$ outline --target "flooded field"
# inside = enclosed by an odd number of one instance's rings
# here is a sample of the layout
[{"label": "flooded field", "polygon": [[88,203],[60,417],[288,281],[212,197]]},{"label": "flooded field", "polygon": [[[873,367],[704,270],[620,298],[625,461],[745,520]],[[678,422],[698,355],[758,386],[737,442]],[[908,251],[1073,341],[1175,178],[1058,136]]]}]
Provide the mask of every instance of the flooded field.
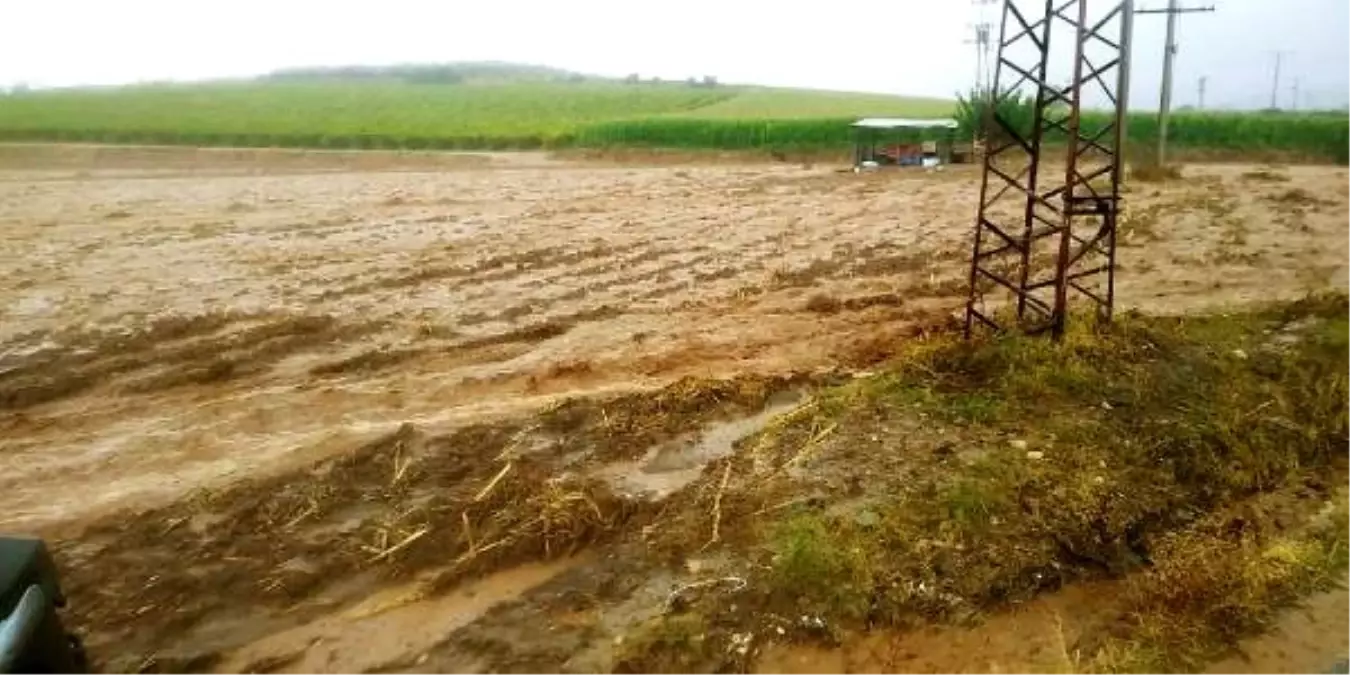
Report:
[{"label": "flooded field", "polygon": [[[798,164],[648,166],[568,162],[537,155],[423,155],[11,147],[0,152],[0,314],[0,530],[60,541],[63,562],[116,561],[123,574],[100,585],[75,571],[76,622],[111,667],[306,671],[489,667],[432,650],[451,633],[467,635],[489,606],[507,607],[529,587],[594,573],[596,553],[578,553],[622,520],[628,529],[662,520],[660,502],[677,497],[742,440],[809,403],[809,388],[859,376],[911,339],[960,316],[978,172],[969,167],[861,175]],[[1350,283],[1345,241],[1350,204],[1344,167],[1189,166],[1180,182],[1131,184],[1121,238],[1118,302],[1128,309],[1180,314],[1299,296]],[[626,626],[657,613],[670,588],[649,573],[593,591],[627,599],[590,619]],[[549,652],[572,669],[613,666],[608,656],[562,640]],[[164,588],[154,571],[172,561],[193,571]],[[367,633],[391,636],[376,647],[355,649],[350,637]],[[228,596],[262,591],[270,597],[253,610]],[[878,667],[923,668],[923,663],[891,660]],[[126,637],[147,624],[158,634]]]}]

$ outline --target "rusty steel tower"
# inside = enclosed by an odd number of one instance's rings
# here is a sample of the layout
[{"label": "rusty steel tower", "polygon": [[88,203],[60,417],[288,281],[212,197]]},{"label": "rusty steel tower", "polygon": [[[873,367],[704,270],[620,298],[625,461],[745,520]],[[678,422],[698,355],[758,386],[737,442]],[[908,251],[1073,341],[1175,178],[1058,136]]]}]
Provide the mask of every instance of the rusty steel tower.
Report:
[{"label": "rusty steel tower", "polygon": [[985,154],[970,269],[964,331],[1019,329],[1031,333],[1049,332],[1056,338],[1063,334],[1071,300],[1091,306],[1100,320],[1110,321],[1114,297],[1116,228],[1119,211],[1128,92],[1133,0],[1008,0],[1004,1],[993,86],[984,107]]}]

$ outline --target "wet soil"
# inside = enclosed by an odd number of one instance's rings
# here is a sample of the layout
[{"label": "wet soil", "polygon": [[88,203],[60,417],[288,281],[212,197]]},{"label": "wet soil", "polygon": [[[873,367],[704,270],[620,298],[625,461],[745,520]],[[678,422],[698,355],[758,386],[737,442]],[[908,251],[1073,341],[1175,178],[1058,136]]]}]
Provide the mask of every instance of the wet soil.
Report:
[{"label": "wet soil", "polygon": [[[334,670],[614,667],[613,640],[660,609],[674,588],[722,573],[723,560],[695,558],[671,569],[572,553],[624,544],[662,518],[663,500],[691,488],[745,437],[809,400],[812,387],[874,364],[960,311],[977,175],[972,169],[854,175],[806,165],[597,165],[530,155],[423,155],[4,146],[0,162],[0,290],[0,530],[48,537],[70,579],[74,618],[102,666],[121,669]],[[1122,225],[1118,301],[1127,308],[1176,313],[1298,296],[1310,289],[1347,286],[1345,169],[1280,167],[1287,181],[1253,180],[1250,166],[1189,166],[1186,181],[1131,187],[1132,219]],[[534,645],[496,662],[508,620]],[[529,619],[544,596],[552,600],[547,637]],[[388,635],[370,649],[353,649],[350,635]]]}]

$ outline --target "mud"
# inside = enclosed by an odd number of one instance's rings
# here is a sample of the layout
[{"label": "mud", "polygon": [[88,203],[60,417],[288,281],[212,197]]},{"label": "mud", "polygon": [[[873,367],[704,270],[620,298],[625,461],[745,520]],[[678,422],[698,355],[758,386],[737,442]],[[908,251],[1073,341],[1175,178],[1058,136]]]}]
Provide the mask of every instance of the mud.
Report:
[{"label": "mud", "polygon": [[[552,561],[658,516],[661,501],[719,465],[739,440],[791,408],[799,392],[877,362],[960,312],[977,175],[973,169],[852,175],[821,166],[775,164],[601,165],[532,156],[1,146],[0,180],[0,310],[0,530],[48,536],[72,572],[75,620],[104,664],[126,669],[357,669],[477,667],[490,647],[432,649],[433,633],[473,637],[474,617],[509,611],[527,586],[579,585],[581,570],[541,565],[482,579],[484,601],[455,594],[465,580],[539,560]],[[1177,313],[1347,286],[1344,229],[1349,201],[1343,169],[1295,166],[1277,171],[1284,180],[1252,180],[1253,166],[1188,166],[1185,181],[1132,188],[1116,296],[1123,307]],[[643,569],[648,585],[607,574],[598,595],[647,598],[628,615],[600,614],[558,630],[563,637],[637,622],[680,576]],[[566,653],[582,669],[613,665],[605,652],[567,653],[595,641],[559,639],[539,646],[537,666]],[[358,653],[332,643],[356,630],[409,634],[411,642]],[[341,613],[380,597],[400,606],[357,619]]]},{"label": "mud", "polygon": [[[405,614],[426,611],[447,622],[462,615],[460,602],[442,594],[480,582],[475,598],[503,585],[514,592],[526,589],[521,574],[540,582],[528,566],[502,580],[491,574],[525,563],[563,559],[643,526],[661,506],[651,500],[619,492],[594,475],[617,458],[650,452],[632,445],[634,439],[665,449],[680,439],[707,436],[703,449],[729,452],[738,418],[784,401],[797,388],[812,386],[810,378],[743,378],[721,381],[681,381],[658,396],[624,395],[578,400],[524,419],[466,426],[446,435],[431,435],[410,424],[357,448],[277,475],[248,477],[221,489],[197,491],[177,503],[137,513],[118,513],[96,521],[74,535],[51,537],[72,605],[69,616],[101,666],[113,670],[235,669],[254,661],[268,666],[349,670],[381,667],[370,650],[316,652],[315,638],[346,631],[349,618],[406,601],[420,607],[392,615],[396,634]],[[472,606],[484,611],[497,601]],[[378,632],[380,622],[361,629]],[[405,662],[390,651],[387,660]],[[431,631],[426,641],[446,633]]]},{"label": "mud", "polygon": [[488,609],[513,599],[582,562],[578,557],[546,563],[533,563],[498,572],[465,584],[448,593],[430,598],[429,584],[416,582],[380,589],[349,608],[298,627],[270,635],[230,653],[215,666],[222,672],[368,672],[395,665],[413,655],[413,666],[426,661],[426,651],[440,643],[445,637],[483,615]]},{"label": "mud", "polygon": [[1117,591],[1109,584],[1083,584],[1040,598],[991,617],[972,628],[932,628],[908,633],[878,632],[847,642],[847,648],[832,648],[810,645],[770,644],[764,649],[756,666],[756,672],[766,673],[861,672],[914,672],[923,673],[956,672],[998,673],[1007,672],[1079,672],[1072,650],[1077,637],[1093,629],[1092,621],[1101,621],[1102,599]]},{"label": "mud", "polygon": [[1309,597],[1301,606],[1284,612],[1265,634],[1242,642],[1238,647],[1238,655],[1213,664],[1206,672],[1211,673],[1320,673],[1343,672],[1350,653],[1350,594],[1343,588]]}]

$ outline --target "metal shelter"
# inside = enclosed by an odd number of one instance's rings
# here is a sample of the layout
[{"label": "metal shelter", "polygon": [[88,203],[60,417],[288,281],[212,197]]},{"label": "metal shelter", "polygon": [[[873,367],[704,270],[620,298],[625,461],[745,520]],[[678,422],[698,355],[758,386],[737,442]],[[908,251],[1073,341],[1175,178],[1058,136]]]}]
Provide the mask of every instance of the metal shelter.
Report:
[{"label": "metal shelter", "polygon": [[[851,126],[854,130],[854,167],[861,166],[864,161],[874,161],[883,158],[900,164],[897,149],[906,146],[893,144],[888,147],[884,145],[887,136],[925,134],[933,137],[931,155],[940,156],[944,162],[949,158],[953,137],[959,125],[956,120],[948,118],[896,118],[870,117],[857,120]],[[916,146],[915,151],[922,154],[924,149]],[[883,142],[883,147],[878,152],[878,142]]]},{"label": "metal shelter", "polygon": [[[985,106],[985,153],[964,323],[967,337],[977,330],[1016,327],[1031,334],[1048,331],[1057,338],[1063,334],[1071,298],[1087,302],[1101,321],[1110,321],[1114,301],[1116,226],[1120,208],[1120,190],[1128,92],[1133,0],[1008,0],[1004,2],[991,104]],[[1030,120],[1017,119],[1000,104],[1017,95],[1031,98]],[[1083,116],[1085,96],[1110,114]]]}]

